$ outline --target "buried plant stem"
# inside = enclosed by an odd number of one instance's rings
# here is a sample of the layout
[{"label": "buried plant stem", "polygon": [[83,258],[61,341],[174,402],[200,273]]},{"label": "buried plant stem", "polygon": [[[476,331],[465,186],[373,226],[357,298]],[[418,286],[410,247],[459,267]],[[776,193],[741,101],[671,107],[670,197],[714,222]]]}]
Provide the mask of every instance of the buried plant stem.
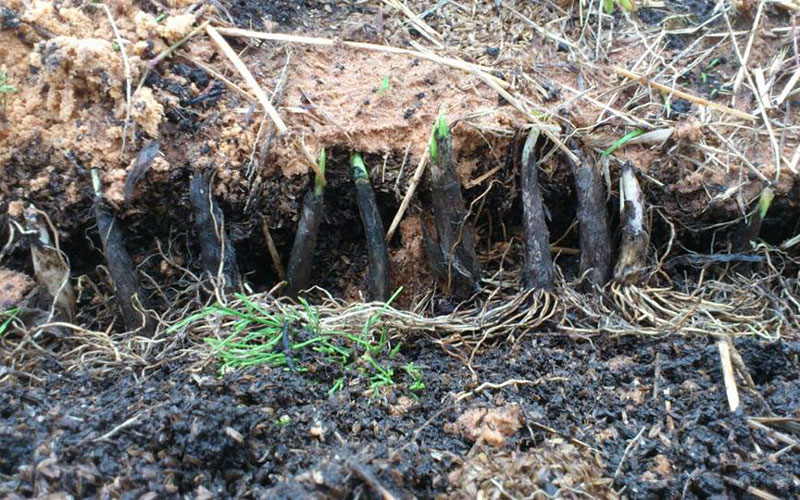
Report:
[{"label": "buried plant stem", "polygon": [[524,244],[523,285],[527,288],[534,288],[551,289],[553,284],[554,269],[549,241],[549,232],[547,227],[541,193],[539,188],[537,158],[535,152],[536,144],[540,134],[538,129],[532,128],[529,133],[523,148],[521,166],[521,182],[524,230]]},{"label": "buried plant stem", "polygon": [[[608,220],[602,177],[598,168],[582,158],[579,165],[566,156],[574,177],[578,202],[577,217],[579,221],[579,237],[581,254],[579,271],[582,276],[588,272],[589,282],[602,287],[608,280],[612,270],[612,245]],[[577,147],[573,140],[570,145],[577,156]]]},{"label": "buried plant stem", "polygon": [[204,273],[210,276],[220,278],[222,287],[225,291],[231,291],[240,287],[241,280],[234,249],[226,231],[223,213],[213,198],[209,185],[203,174],[199,172],[193,172],[190,179],[190,200],[194,218],[195,229],[201,248],[201,260]]},{"label": "buried plant stem", "polygon": [[353,176],[356,189],[356,196],[367,243],[369,259],[369,289],[372,300],[384,301],[388,298],[389,288],[389,270],[388,255],[384,238],[384,230],[376,200],[365,165],[360,153],[353,153],[351,160]]},{"label": "buried plant stem", "polygon": [[481,267],[474,248],[472,228],[467,219],[470,214],[466,211],[460,183],[453,164],[452,149],[452,138],[446,118],[443,114],[438,118],[434,128],[434,139],[431,143],[431,165],[427,177],[433,210],[434,223],[437,235],[437,243],[431,242],[426,230],[422,233],[426,238],[426,248],[429,252],[429,259],[432,269],[445,284],[444,290],[446,295],[453,295],[459,298],[467,298],[477,286],[481,273]]},{"label": "buried plant stem", "polygon": [[623,284],[633,284],[639,282],[644,277],[647,260],[647,252],[649,245],[649,231],[646,225],[643,197],[633,166],[630,162],[626,162],[622,168],[620,180],[620,203],[622,226],[622,238],[614,274],[615,280]]},{"label": "buried plant stem", "polygon": [[763,221],[771,205],[774,198],[774,191],[771,187],[767,186],[762,191],[756,208],[750,216],[741,231],[736,246],[736,251],[741,252],[749,252],[752,248],[752,244],[759,235]]},{"label": "buried plant stem", "polygon": [[319,173],[315,175],[314,187],[305,196],[298,226],[290,257],[287,273],[288,287],[285,295],[296,299],[299,291],[307,289],[310,283],[310,277],[314,254],[316,247],[319,228],[323,216],[324,206],[324,177],[326,161],[326,155],[324,147],[320,152],[318,162]]},{"label": "buried plant stem", "polygon": [[148,311],[148,306],[145,294],[138,281],[133,263],[125,247],[121,227],[112,210],[103,197],[98,170],[93,168],[91,172],[95,196],[94,212],[109,273],[116,291],[116,299],[122,315],[126,330],[131,331],[140,330],[147,335],[152,335],[155,327],[154,319]]}]

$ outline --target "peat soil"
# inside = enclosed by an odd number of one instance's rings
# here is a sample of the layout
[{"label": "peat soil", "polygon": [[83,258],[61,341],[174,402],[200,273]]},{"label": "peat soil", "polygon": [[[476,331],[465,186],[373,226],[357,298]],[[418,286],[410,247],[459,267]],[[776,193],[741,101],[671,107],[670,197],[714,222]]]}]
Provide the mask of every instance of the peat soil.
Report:
[{"label": "peat soil", "polygon": [[[472,359],[472,369],[426,337],[407,343],[396,363],[412,361],[422,369],[425,387],[414,399],[401,383],[375,394],[364,384],[353,385],[333,394],[319,377],[254,366],[219,378],[216,365],[188,359],[143,373],[130,369],[101,379],[87,373],[64,373],[54,359],[43,359],[41,381],[22,376],[7,378],[0,396],[0,494],[12,498],[50,495],[111,498],[380,498],[387,492],[397,498],[471,497],[476,492],[459,483],[458,471],[478,456],[491,458],[509,453],[519,461],[556,441],[575,444],[606,480],[598,497],[661,498],[752,498],[748,486],[784,498],[800,496],[800,453],[775,439],[776,433],[748,426],[748,416],[800,417],[800,342],[763,343],[746,337],[734,342],[755,382],[755,392],[740,386],[742,405],[736,413],[729,412],[716,344],[712,340],[680,337],[654,338],[579,338],[543,334],[500,345]],[[492,409],[518,403],[522,415],[519,429],[494,446],[471,441],[451,430],[458,417],[473,408]],[[549,496],[579,497],[586,485],[564,487],[570,464],[536,464],[516,472]],[[494,478],[490,475],[475,480],[478,490]],[[530,494],[507,483],[507,494]]]}]

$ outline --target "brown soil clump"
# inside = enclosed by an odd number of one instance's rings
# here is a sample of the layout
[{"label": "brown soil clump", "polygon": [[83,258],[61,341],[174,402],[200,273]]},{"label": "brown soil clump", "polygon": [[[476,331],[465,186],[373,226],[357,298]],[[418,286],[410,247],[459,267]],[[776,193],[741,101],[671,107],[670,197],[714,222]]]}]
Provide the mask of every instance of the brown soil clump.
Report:
[{"label": "brown soil clump", "polygon": [[457,434],[473,442],[478,441],[497,447],[501,447],[507,437],[513,436],[522,426],[522,413],[518,404],[510,404],[499,408],[474,408],[467,411],[459,417],[455,423],[445,427],[445,431]]},{"label": "brown soil clump", "polygon": [[22,273],[9,270],[4,268],[0,268],[0,310],[6,310],[18,305],[27,294],[34,286],[34,281],[28,276]]}]

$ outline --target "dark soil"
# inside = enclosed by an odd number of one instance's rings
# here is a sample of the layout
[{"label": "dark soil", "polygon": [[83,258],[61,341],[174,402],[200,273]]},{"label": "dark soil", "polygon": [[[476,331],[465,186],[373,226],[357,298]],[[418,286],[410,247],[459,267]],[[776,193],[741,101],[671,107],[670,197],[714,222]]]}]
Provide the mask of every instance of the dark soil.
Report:
[{"label": "dark soil", "polygon": [[299,26],[314,24],[316,18],[324,18],[329,21],[344,17],[351,12],[360,12],[366,10],[365,6],[352,5],[360,2],[349,1],[315,0],[226,0],[222,2],[232,16],[237,26],[252,26],[256,29],[265,28],[265,21],[273,23],[278,26],[280,30],[288,31]]},{"label": "dark soil", "polygon": [[[32,497],[58,492],[79,497],[97,496],[178,498],[187,495],[258,498],[378,498],[353,470],[363,468],[399,498],[430,498],[454,489],[447,477],[474,445],[443,429],[467,409],[519,402],[529,423],[547,425],[565,439],[576,439],[600,451],[605,477],[614,478],[613,488],[632,498],[750,498],[727,480],[732,479],[784,498],[800,496],[800,455],[794,450],[769,458],[784,446],[762,431],[749,428],[745,415],[765,415],[769,411],[748,391],[742,390],[742,411],[729,413],[715,344],[706,340],[642,338],[575,340],[549,334],[520,340],[513,348],[504,345],[474,359],[475,383],[466,367],[424,338],[408,346],[397,361],[423,367],[425,388],[403,414],[405,389],[402,384],[373,396],[361,383],[329,396],[329,384],[282,369],[253,368],[218,378],[211,364],[197,374],[181,364],[166,365],[146,374],[129,371],[98,379],[87,373],[64,373],[55,361],[45,359],[42,364],[43,382],[11,378],[0,392],[0,493]],[[752,340],[735,342],[756,382],[756,389],[776,415],[799,417],[800,398],[800,342],[768,344]],[[524,454],[555,435],[530,425],[508,439],[505,446]],[[540,379],[552,379],[538,385],[513,385],[487,390],[454,404],[455,396],[483,382],[501,383],[509,379]]]}]

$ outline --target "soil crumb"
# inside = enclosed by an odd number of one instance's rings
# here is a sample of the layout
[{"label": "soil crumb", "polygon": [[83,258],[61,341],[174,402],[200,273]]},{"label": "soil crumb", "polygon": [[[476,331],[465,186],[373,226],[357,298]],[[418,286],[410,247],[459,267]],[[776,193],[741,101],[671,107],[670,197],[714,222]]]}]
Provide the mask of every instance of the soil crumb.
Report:
[{"label": "soil crumb", "polygon": [[12,308],[21,302],[28,292],[32,290],[35,284],[33,280],[25,274],[17,272],[4,268],[0,268],[0,312]]},{"label": "soil crumb", "polygon": [[497,447],[503,446],[506,438],[514,435],[522,425],[522,413],[518,404],[509,404],[499,408],[475,408],[468,410],[458,418],[455,424],[450,424],[444,429],[448,432],[458,434],[471,441],[479,441]]}]

